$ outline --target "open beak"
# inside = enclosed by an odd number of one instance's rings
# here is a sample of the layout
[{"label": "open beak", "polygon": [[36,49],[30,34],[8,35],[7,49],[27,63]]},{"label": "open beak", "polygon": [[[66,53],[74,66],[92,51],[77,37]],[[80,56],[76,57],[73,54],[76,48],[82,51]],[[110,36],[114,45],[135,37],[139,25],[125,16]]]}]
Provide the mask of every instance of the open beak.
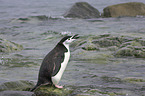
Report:
[{"label": "open beak", "polygon": [[78,39],[79,38],[78,34],[77,34],[73,36],[72,39]]}]

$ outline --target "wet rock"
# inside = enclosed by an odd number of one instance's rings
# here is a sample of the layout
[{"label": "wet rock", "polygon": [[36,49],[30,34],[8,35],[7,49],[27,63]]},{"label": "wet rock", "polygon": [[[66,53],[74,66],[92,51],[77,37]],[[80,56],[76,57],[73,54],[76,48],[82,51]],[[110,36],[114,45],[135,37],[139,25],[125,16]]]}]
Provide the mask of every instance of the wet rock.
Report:
[{"label": "wet rock", "polygon": [[145,39],[139,39],[138,42],[141,43],[142,46],[145,46]]},{"label": "wet rock", "polygon": [[0,37],[0,52],[6,52],[6,53],[15,51],[19,51],[23,49],[23,46],[13,42],[9,41],[5,39],[1,39]]},{"label": "wet rock", "polygon": [[145,80],[140,78],[130,77],[126,78],[124,78],[124,81],[131,83],[138,83],[145,82]]},{"label": "wet rock", "polygon": [[116,40],[112,40],[109,38],[100,38],[102,39],[93,40],[92,43],[95,44],[99,44],[101,48],[102,47],[106,47],[115,46],[119,46],[120,44],[120,42]]},{"label": "wet rock", "polygon": [[110,34],[102,34],[98,36],[101,38],[106,37],[110,37],[112,35]]},{"label": "wet rock", "polygon": [[87,43],[89,44],[85,44],[82,48],[83,50],[92,51],[99,50],[99,48],[95,45],[91,43]]},{"label": "wet rock", "polygon": [[33,85],[34,87],[34,83],[30,81],[29,81],[19,80],[21,81],[16,81],[6,82],[0,85],[0,91],[13,90],[17,91],[21,91],[25,90],[25,91],[30,89],[30,87],[31,89]]},{"label": "wet rock", "polygon": [[[32,87],[34,86],[34,82],[30,81],[27,81],[22,80],[18,81],[6,82],[0,85],[0,96],[66,96],[72,93],[73,91],[73,89],[67,88],[59,89],[49,85],[42,86],[38,87],[35,91],[34,89],[34,92],[29,92]],[[2,94],[4,95],[1,95]]]},{"label": "wet rock", "polygon": [[11,22],[12,23],[30,23],[35,24],[39,23],[43,21],[47,21],[49,18],[48,17],[44,15],[39,15],[41,16],[31,16],[24,18],[13,19]]},{"label": "wet rock", "polygon": [[132,37],[126,36],[119,36],[115,38],[121,43],[124,43],[132,41],[136,41],[141,38]]},{"label": "wet rock", "polygon": [[95,8],[91,6],[91,5],[86,2],[78,2],[76,3],[71,7],[69,11],[67,11],[64,15],[64,17],[75,18],[89,19],[90,18],[96,18],[100,17],[100,15],[99,11]]},{"label": "wet rock", "polygon": [[[90,60],[94,62],[92,63],[97,63],[98,61],[98,56],[100,56],[99,59],[101,60],[105,60],[103,61],[109,60],[105,58],[101,58],[104,56],[99,55],[99,52],[102,54],[101,52],[103,52],[107,53],[106,56],[109,55],[113,57],[112,55],[114,55],[116,57],[123,57],[130,56],[138,58],[145,58],[145,48],[144,43],[145,45],[145,39],[141,37],[122,36],[113,36],[109,34],[101,34],[103,35],[93,36],[88,37],[90,38],[85,37],[88,38],[80,41],[82,42],[78,42],[78,49],[80,48],[84,50],[80,50],[73,53],[76,53],[79,57],[78,58],[85,60],[90,61]],[[90,57],[88,54],[91,54],[85,51],[96,51],[94,50],[100,51],[96,53],[93,52],[93,54],[92,52]],[[81,55],[83,55],[84,56],[79,56]],[[112,52],[111,54],[109,53]]]},{"label": "wet rock", "polygon": [[1,93],[0,91],[0,96],[35,96],[33,92],[23,91],[2,91]]},{"label": "wet rock", "polygon": [[133,53],[134,50],[130,48],[124,47],[116,51],[115,56],[119,57],[124,56],[134,56]]},{"label": "wet rock", "polygon": [[67,96],[71,94],[72,92],[72,90],[70,89],[62,88],[64,89],[59,89],[52,86],[46,85],[44,86],[42,86],[36,89],[34,92],[36,96]]},{"label": "wet rock", "polygon": [[107,48],[109,49],[107,50],[114,51],[118,50],[118,47],[116,46],[112,46]]},{"label": "wet rock", "polygon": [[145,47],[131,46],[127,46],[119,49],[115,52],[115,56],[119,57],[126,56],[131,56],[139,58],[145,58],[145,52],[143,48]]},{"label": "wet rock", "polygon": [[134,56],[138,58],[145,58],[145,52],[144,52],[141,50],[137,50],[134,52]]},{"label": "wet rock", "polygon": [[41,15],[37,16],[30,16],[30,18],[33,18],[43,21],[50,19],[45,15]]},{"label": "wet rock", "polygon": [[130,2],[128,3],[119,4],[115,5],[109,6],[103,9],[104,13],[104,15],[103,13],[104,17],[112,17],[127,16],[134,16],[141,15],[145,16],[145,4],[144,3],[136,2]]},{"label": "wet rock", "polygon": [[129,45],[134,46],[143,46],[138,42],[134,41],[130,41],[128,42],[123,43],[120,45],[120,49],[121,48],[125,47]]}]

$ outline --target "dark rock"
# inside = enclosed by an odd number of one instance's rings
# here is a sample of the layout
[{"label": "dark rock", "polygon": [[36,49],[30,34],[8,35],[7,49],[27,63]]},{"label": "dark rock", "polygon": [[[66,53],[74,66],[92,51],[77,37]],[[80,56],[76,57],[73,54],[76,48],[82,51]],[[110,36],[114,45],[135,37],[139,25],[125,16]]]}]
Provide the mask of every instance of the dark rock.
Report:
[{"label": "dark rock", "polygon": [[1,93],[0,91],[0,96],[35,96],[33,92],[23,91],[2,91]]},{"label": "dark rock", "polygon": [[44,21],[44,20],[48,20],[48,17],[45,15],[42,15],[38,16],[30,16],[30,18],[36,18],[36,19]]},{"label": "dark rock", "polygon": [[145,4],[144,3],[136,2],[131,2],[127,3],[120,4],[109,6],[103,9],[104,13],[103,16],[106,17],[112,17],[127,16],[134,16],[141,15],[145,16]]},{"label": "dark rock", "polygon": [[69,11],[67,11],[64,15],[64,17],[75,18],[89,19],[90,18],[96,18],[100,17],[100,15],[99,11],[95,8],[91,6],[91,5],[86,2],[78,2],[76,3],[71,7]]}]

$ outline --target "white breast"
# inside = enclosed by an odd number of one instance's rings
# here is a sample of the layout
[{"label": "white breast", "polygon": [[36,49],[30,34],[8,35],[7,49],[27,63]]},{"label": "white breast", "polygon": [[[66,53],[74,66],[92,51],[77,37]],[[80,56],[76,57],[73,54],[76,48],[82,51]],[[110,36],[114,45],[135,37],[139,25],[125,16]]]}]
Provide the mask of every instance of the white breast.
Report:
[{"label": "white breast", "polygon": [[57,85],[59,82],[66,67],[68,63],[70,56],[69,45],[65,45],[64,43],[65,47],[68,49],[68,53],[67,51],[64,56],[64,60],[61,64],[61,67],[59,71],[56,75],[52,77],[52,80],[53,84]]}]

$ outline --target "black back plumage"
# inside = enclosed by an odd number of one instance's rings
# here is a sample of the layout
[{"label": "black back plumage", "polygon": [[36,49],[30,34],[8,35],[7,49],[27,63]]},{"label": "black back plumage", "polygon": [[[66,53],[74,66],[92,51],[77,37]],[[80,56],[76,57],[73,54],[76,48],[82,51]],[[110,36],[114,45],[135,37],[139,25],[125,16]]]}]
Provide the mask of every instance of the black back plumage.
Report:
[{"label": "black back plumage", "polygon": [[46,55],[45,58],[44,58],[39,71],[38,81],[36,85],[31,91],[35,90],[37,87],[43,84],[53,84],[52,81],[51,77],[56,75],[61,67],[61,64],[64,60],[64,53],[68,51],[67,49],[63,44],[64,41],[71,37],[72,36],[67,36],[63,38],[62,38],[59,43],[55,46],[55,48]]}]

